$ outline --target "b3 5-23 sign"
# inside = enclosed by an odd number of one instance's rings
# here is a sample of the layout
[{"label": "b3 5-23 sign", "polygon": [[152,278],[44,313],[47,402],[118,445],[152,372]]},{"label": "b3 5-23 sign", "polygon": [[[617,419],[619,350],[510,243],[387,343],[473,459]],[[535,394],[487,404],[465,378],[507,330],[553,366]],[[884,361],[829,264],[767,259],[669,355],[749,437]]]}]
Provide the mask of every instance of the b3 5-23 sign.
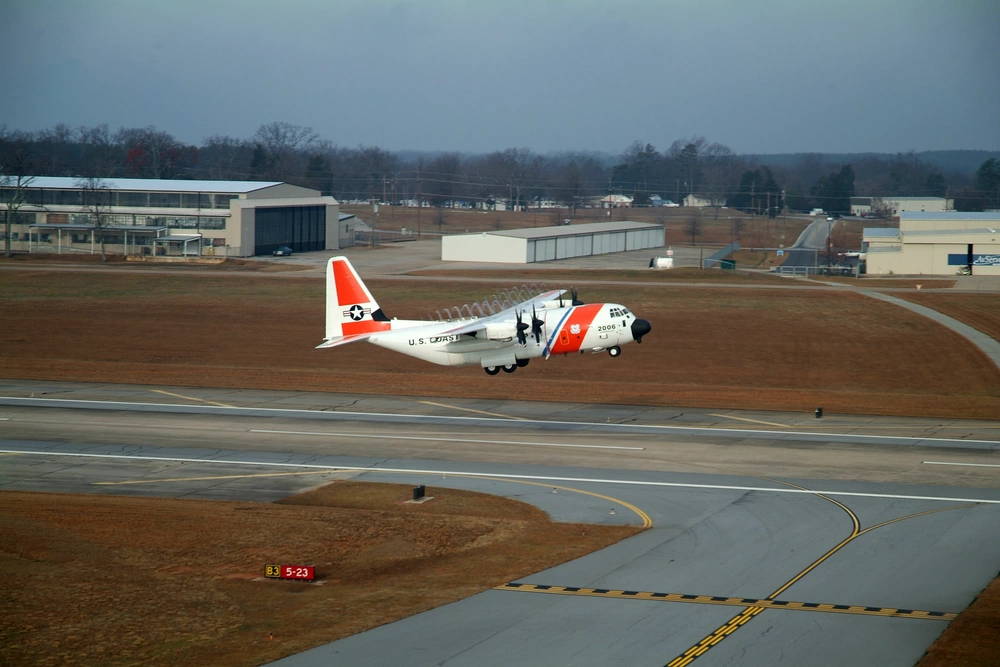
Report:
[{"label": "b3 5-23 sign", "polygon": [[265,564],[265,576],[269,578],[274,578],[313,581],[315,577],[315,566],[294,565]]}]

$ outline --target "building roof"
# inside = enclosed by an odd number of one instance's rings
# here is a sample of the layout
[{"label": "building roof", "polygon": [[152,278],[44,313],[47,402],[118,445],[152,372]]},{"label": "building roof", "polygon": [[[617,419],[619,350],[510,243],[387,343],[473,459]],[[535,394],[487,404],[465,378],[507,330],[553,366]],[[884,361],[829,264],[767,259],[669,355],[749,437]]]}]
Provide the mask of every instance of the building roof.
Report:
[{"label": "building roof", "polygon": [[[112,190],[126,190],[172,192],[225,193],[245,193],[284,184],[281,182],[247,181],[221,181],[201,180],[159,179],[100,178],[101,183]],[[81,177],[58,177],[38,176],[26,178],[32,179],[25,187],[29,188],[80,189]],[[0,179],[6,178],[0,174]]]},{"label": "building roof", "polygon": [[942,212],[916,212],[904,211],[899,214],[900,217],[909,220],[942,221],[1000,221],[1000,212],[958,212],[954,211]]},{"label": "building roof", "polygon": [[616,221],[614,222],[602,222],[551,226],[511,230],[491,231],[486,233],[491,235],[530,239],[572,236],[606,232],[617,232],[656,228],[662,230],[663,225],[655,223],[646,223],[630,221]]}]

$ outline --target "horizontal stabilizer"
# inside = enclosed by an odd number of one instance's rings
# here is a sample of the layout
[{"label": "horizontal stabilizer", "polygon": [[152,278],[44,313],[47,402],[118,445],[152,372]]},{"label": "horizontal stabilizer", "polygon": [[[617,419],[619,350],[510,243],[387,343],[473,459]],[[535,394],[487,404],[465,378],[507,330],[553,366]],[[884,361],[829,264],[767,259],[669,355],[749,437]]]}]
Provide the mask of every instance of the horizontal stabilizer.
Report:
[{"label": "horizontal stabilizer", "polygon": [[378,332],[368,332],[364,333],[337,337],[326,340],[314,349],[330,348],[354,342],[365,340],[375,333]]}]

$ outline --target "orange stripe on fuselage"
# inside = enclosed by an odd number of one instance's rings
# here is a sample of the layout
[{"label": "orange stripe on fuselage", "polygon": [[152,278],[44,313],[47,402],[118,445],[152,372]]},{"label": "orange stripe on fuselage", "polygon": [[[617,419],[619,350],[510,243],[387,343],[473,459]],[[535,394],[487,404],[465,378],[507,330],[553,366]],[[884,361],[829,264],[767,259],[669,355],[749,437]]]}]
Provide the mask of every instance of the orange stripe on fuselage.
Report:
[{"label": "orange stripe on fuselage", "polygon": [[334,261],[333,266],[333,278],[336,291],[338,304],[342,305],[369,304],[370,300],[346,261]]},{"label": "orange stripe on fuselage", "polygon": [[564,354],[579,351],[591,324],[604,304],[588,304],[574,308],[570,315],[559,330],[551,347],[550,354]]}]

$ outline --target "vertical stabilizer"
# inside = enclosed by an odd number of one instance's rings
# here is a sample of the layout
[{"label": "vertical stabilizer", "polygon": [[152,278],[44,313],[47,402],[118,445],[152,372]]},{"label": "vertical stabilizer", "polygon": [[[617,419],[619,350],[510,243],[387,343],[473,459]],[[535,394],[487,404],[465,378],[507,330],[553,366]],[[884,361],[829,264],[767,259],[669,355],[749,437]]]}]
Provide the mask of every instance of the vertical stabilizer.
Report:
[{"label": "vertical stabilizer", "polygon": [[332,258],[328,261],[326,273],[326,340],[330,341],[344,337],[352,337],[390,329],[390,324],[370,292],[348,259],[342,256]]}]

